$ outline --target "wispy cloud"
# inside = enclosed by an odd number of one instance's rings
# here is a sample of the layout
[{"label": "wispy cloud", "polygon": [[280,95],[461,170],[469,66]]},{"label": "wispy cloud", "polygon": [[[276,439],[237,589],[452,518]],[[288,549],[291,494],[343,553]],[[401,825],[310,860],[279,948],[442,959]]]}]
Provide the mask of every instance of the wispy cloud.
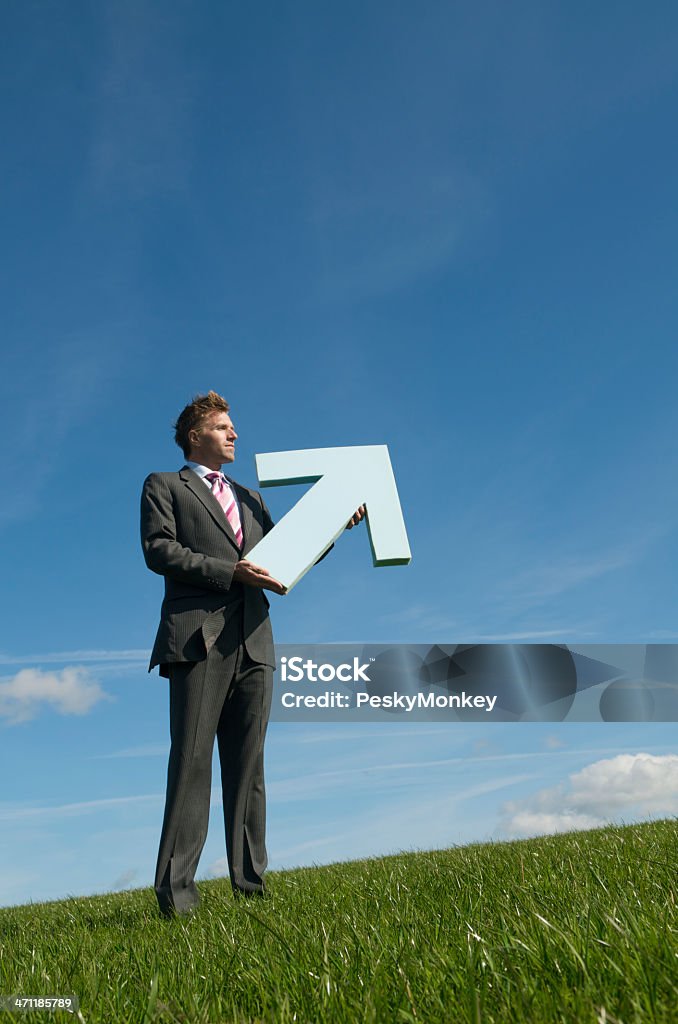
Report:
[{"label": "wispy cloud", "polygon": [[501,633],[471,633],[468,637],[468,642],[492,643],[526,641],[537,641],[549,639],[561,639],[566,636],[575,634],[579,637],[586,636],[591,637],[596,635],[595,633],[576,630],[571,627],[564,626],[557,629],[541,630],[530,630]]},{"label": "wispy cloud", "polygon": [[0,907],[17,901],[17,893],[34,891],[34,886],[41,880],[41,873],[37,866],[32,868],[9,868],[5,864],[0,872]]},{"label": "wispy cloud", "polygon": [[511,581],[506,590],[520,596],[523,601],[538,601],[559,595],[568,590],[630,565],[639,556],[642,545],[631,543],[625,547],[620,548],[603,556],[578,558],[553,562],[532,569],[516,577]]},{"label": "wispy cloud", "polygon": [[502,833],[513,837],[596,827],[613,821],[623,815],[625,820],[652,815],[678,815],[678,755],[653,755],[645,752],[635,754],[622,754],[590,764],[579,772],[571,774],[566,782],[554,787],[543,789],[524,799],[508,802],[503,806]]},{"label": "wispy cloud", "polygon": [[[338,830],[314,839],[292,845],[276,851],[276,861],[283,863],[298,862],[298,858],[311,852],[334,847],[344,842],[345,838],[345,830]],[[222,861],[217,861],[215,866],[221,866],[226,864],[226,871],[228,871],[226,859]]]},{"label": "wispy cloud", "polygon": [[7,665],[11,666],[23,664],[38,665],[53,663],[58,664],[77,662],[94,662],[99,663],[125,661],[148,661],[150,654],[150,650],[140,649],[118,650],[91,650],[85,649],[60,652],[14,655],[0,653],[0,665]]},{"label": "wispy cloud", "polygon": [[[371,855],[383,855],[408,849],[429,849],[445,847],[466,839],[458,811],[460,805],[472,804],[481,797],[528,780],[532,775],[521,773],[483,781],[473,786],[449,786],[444,792],[439,789],[433,796],[422,798],[421,793],[405,801],[399,793],[398,799],[376,812],[372,809],[352,817],[340,831],[334,822],[328,823],[325,834],[301,843],[294,843],[276,853],[276,866],[287,866],[308,862],[308,853],[313,849],[320,855],[313,858],[314,864],[348,860]],[[411,838],[426,836],[423,844]]]},{"label": "wispy cloud", "polygon": [[382,239],[378,248],[373,246],[345,266],[336,268],[333,274],[326,278],[323,289],[324,297],[329,298],[345,299],[349,295],[352,299],[375,295],[387,294],[433,272],[447,262],[453,255],[460,233],[457,223],[447,224],[443,223],[422,228],[412,234],[404,234],[402,238],[394,239],[387,243]]},{"label": "wispy cloud", "polygon": [[129,868],[121,873],[113,882],[110,888],[114,891],[127,889],[138,875],[138,869],[134,868]]},{"label": "wispy cloud", "polygon": [[[537,642],[553,639],[562,640],[567,636],[586,637],[595,637],[597,633],[579,623],[550,624],[546,629],[543,625],[526,623],[509,630],[487,631],[487,621],[481,626],[476,622],[466,620],[462,621],[441,611],[440,606],[420,604],[407,607],[381,616],[381,622],[398,623],[416,629],[419,634],[423,632],[429,635],[437,634],[453,637],[463,643]],[[503,611],[494,614],[498,622],[507,618]],[[505,587],[510,588],[519,585],[512,579]],[[421,643],[431,642],[418,640]]]},{"label": "wispy cloud", "polygon": [[[369,728],[364,725],[353,727],[343,723],[331,728],[327,722],[315,731],[305,731],[301,734],[295,734],[291,740],[294,746],[309,744],[324,744],[335,741],[345,744],[354,741],[362,743],[367,740],[378,739],[388,743],[394,738],[407,738],[411,743],[420,737],[436,735],[445,738],[446,744],[451,743],[449,727],[446,723],[436,726],[421,725],[414,723],[404,728],[399,728],[390,723],[382,723],[376,728]],[[465,741],[461,736],[457,742],[461,746]]]},{"label": "wispy cloud", "polygon": [[132,0],[121,1],[102,9],[105,26],[106,58],[102,61],[93,126],[89,171],[91,185],[96,190],[142,197],[151,193],[174,192],[185,189],[190,167],[190,112],[195,88],[195,74],[188,72],[181,43],[184,26],[182,12],[166,5],[140,4]]},{"label": "wispy cloud", "polygon": [[114,697],[106,693],[86,669],[79,667],[67,667],[59,672],[44,672],[38,669],[22,669],[8,681],[0,681],[0,717],[7,719],[8,724],[17,724],[31,720],[46,706],[63,715],[85,715],[100,701],[114,701]]},{"label": "wispy cloud", "polygon": [[476,174],[466,173],[459,165],[453,169],[447,164],[437,167],[411,159],[405,167],[389,163],[383,167],[372,166],[362,177],[359,189],[352,178],[349,186],[328,174],[321,185],[313,183],[315,195],[312,221],[317,230],[318,264],[321,272],[320,295],[327,300],[360,299],[369,296],[388,294],[439,271],[449,263],[462,243],[488,218],[489,195]]},{"label": "wispy cloud", "polygon": [[610,749],[574,750],[549,749],[525,752],[497,753],[484,753],[434,759],[409,760],[402,762],[364,763],[349,767],[341,767],[334,770],[310,773],[278,779],[272,778],[267,783],[267,791],[272,799],[280,802],[305,800],[343,787],[352,779],[375,779],[382,787],[397,789],[405,776],[409,782],[419,773],[434,772],[456,767],[468,770],[472,766],[495,765],[499,771],[502,766],[565,757],[584,757],[588,755],[619,754],[620,747]]},{"label": "wispy cloud", "polygon": [[167,756],[169,752],[169,744],[151,744],[130,748],[126,748],[116,751],[91,756],[89,760],[138,758]]},{"label": "wispy cloud", "polygon": [[[118,333],[118,325],[109,322],[104,326],[92,327],[89,331],[54,339],[52,344],[36,353],[18,346],[15,364],[8,367],[5,372],[11,379],[11,390],[2,401],[6,434],[12,438],[6,469],[13,486],[7,489],[0,507],[0,526],[46,512],[42,497],[59,467],[59,454],[74,428],[100,410],[111,390],[111,384],[125,364],[126,352],[125,332]],[[50,460],[44,460],[44,438],[49,436]],[[32,464],[40,466],[40,473],[27,473],[25,467]]]},{"label": "wispy cloud", "polygon": [[57,820],[137,805],[155,805],[164,801],[165,793],[152,794],[123,796],[49,806],[26,806],[0,805],[0,821],[19,823],[23,821],[40,820]]}]

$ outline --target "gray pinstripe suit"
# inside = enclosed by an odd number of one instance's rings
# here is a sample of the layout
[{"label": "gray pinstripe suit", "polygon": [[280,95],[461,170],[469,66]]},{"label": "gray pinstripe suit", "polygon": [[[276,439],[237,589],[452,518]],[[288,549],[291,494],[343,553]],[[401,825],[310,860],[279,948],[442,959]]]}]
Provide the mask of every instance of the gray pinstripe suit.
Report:
[{"label": "gray pinstripe suit", "polygon": [[231,482],[240,504],[244,546],[240,550],[220,503],[196,473],[185,465],[179,472],[150,474],[144,483],[141,502],[141,537],[146,566],[165,577],[165,594],[149,669],[160,665],[160,674],[170,679],[170,748],[166,802],[154,887],[163,914],[195,908],[199,899],[194,877],[207,834],[213,749],[216,735],[219,748],[227,854],[232,886],[236,892],[262,892],[266,864],[263,750],[271,699],[274,652],[266,594],[261,590],[233,581],[234,566],[274,525],[259,493]]}]

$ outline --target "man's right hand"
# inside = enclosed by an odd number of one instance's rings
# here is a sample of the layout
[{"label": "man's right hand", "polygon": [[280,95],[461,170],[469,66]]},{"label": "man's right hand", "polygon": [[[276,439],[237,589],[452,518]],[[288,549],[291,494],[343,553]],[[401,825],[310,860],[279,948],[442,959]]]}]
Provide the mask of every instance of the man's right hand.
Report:
[{"label": "man's right hand", "polygon": [[236,564],[233,574],[233,579],[241,583],[260,589],[266,589],[278,594],[283,595],[287,592],[284,585],[269,575],[267,570],[252,563],[245,558]]}]

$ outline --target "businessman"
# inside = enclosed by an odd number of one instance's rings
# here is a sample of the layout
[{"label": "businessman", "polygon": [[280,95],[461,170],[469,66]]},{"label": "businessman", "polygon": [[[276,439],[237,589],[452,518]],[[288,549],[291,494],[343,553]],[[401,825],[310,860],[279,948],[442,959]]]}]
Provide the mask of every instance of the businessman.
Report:
[{"label": "businessman", "polygon": [[[266,591],[284,595],[284,586],[245,556],[274,526],[261,495],[224,476],[220,467],[235,460],[236,431],[229,415],[229,404],[212,390],[193,399],[181,412],[175,425],[175,439],[188,461],[179,472],[151,473],[144,482],[141,503],[141,541],[147,567],[165,578],[165,593],[149,667],[169,679],[171,745],[168,768],[166,801],[155,878],[155,890],[162,915],[190,915],[200,901],[194,878],[207,834],[210,804],[212,754],[216,737],[219,752],[227,858],[234,895],[260,895],[265,892],[264,873],[267,863],[265,823],[264,742],[271,702],[274,653]],[[365,518],[365,507],[361,505],[347,525],[348,530]]]}]

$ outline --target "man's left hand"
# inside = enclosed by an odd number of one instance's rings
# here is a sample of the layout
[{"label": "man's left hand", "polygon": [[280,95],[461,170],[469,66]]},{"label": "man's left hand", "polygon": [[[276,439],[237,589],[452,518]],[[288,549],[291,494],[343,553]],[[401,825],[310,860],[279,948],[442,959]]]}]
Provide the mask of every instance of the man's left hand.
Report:
[{"label": "man's left hand", "polygon": [[358,508],[349,521],[346,526],[346,530],[351,530],[354,526],[359,524],[366,514],[366,506],[363,504]]}]

